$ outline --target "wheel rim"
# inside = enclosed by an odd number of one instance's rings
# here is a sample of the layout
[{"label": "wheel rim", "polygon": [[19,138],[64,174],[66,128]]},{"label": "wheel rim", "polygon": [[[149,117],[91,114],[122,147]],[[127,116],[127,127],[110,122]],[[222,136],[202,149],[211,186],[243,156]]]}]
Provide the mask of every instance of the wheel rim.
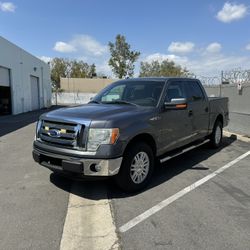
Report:
[{"label": "wheel rim", "polygon": [[132,180],[135,184],[139,184],[143,182],[146,178],[148,174],[149,170],[150,164],[149,156],[144,152],[140,152],[136,154],[132,161],[132,163],[130,169],[130,175]]},{"label": "wheel rim", "polygon": [[221,140],[222,130],[221,132],[221,127],[219,126],[216,127],[215,136],[215,143],[218,144],[219,144]]}]

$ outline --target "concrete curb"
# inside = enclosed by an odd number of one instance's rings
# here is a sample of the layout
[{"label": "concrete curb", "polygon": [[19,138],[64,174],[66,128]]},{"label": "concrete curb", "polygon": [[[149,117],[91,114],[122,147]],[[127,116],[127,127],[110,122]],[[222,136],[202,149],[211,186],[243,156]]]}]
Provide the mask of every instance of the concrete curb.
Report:
[{"label": "concrete curb", "polygon": [[116,233],[116,228],[114,224],[109,202],[105,189],[96,187],[89,188],[79,183],[74,183],[70,193],[67,213],[60,245],[60,250],[76,250],[80,249],[97,250],[118,250],[120,249],[118,237]]},{"label": "concrete curb", "polygon": [[229,137],[234,137],[238,140],[245,142],[250,143],[250,138],[247,137],[236,133],[234,133],[227,131],[224,130],[223,133],[224,136]]}]

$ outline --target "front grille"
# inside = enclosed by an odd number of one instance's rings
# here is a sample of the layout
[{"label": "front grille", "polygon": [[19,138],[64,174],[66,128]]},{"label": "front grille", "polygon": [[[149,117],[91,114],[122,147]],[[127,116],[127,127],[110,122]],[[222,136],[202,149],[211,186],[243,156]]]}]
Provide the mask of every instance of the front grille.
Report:
[{"label": "front grille", "polygon": [[38,134],[38,138],[42,141],[48,144],[52,144],[61,147],[69,148],[74,149],[83,149],[85,148],[85,144],[83,140],[83,135],[85,127],[84,125],[75,124],[71,123],[58,122],[43,120]]}]

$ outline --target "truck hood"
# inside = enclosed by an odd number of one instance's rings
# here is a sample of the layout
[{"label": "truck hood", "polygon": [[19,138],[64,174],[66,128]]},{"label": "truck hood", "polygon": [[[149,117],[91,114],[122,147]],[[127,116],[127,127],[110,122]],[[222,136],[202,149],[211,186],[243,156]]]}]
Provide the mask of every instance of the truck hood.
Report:
[{"label": "truck hood", "polygon": [[127,117],[136,116],[144,114],[152,108],[123,104],[96,104],[92,103],[90,104],[86,104],[78,106],[63,108],[52,111],[45,114],[41,116],[41,119],[47,119],[57,121],[73,121],[79,123],[84,123],[85,121],[89,121],[93,120],[102,121],[112,120],[114,121],[118,119],[123,119]]}]

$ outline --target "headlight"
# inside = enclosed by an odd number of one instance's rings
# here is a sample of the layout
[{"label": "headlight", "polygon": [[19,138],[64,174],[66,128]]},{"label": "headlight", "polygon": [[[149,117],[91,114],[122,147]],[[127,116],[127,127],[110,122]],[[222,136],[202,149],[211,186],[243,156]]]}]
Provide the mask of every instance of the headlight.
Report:
[{"label": "headlight", "polygon": [[87,147],[88,151],[96,151],[101,144],[114,144],[116,141],[119,135],[119,130],[118,128],[108,129],[91,128],[90,130],[89,128],[88,143]]},{"label": "headlight", "polygon": [[37,123],[36,128],[35,141],[38,137],[39,139],[39,132],[41,128],[42,122],[42,120],[39,120]]}]

